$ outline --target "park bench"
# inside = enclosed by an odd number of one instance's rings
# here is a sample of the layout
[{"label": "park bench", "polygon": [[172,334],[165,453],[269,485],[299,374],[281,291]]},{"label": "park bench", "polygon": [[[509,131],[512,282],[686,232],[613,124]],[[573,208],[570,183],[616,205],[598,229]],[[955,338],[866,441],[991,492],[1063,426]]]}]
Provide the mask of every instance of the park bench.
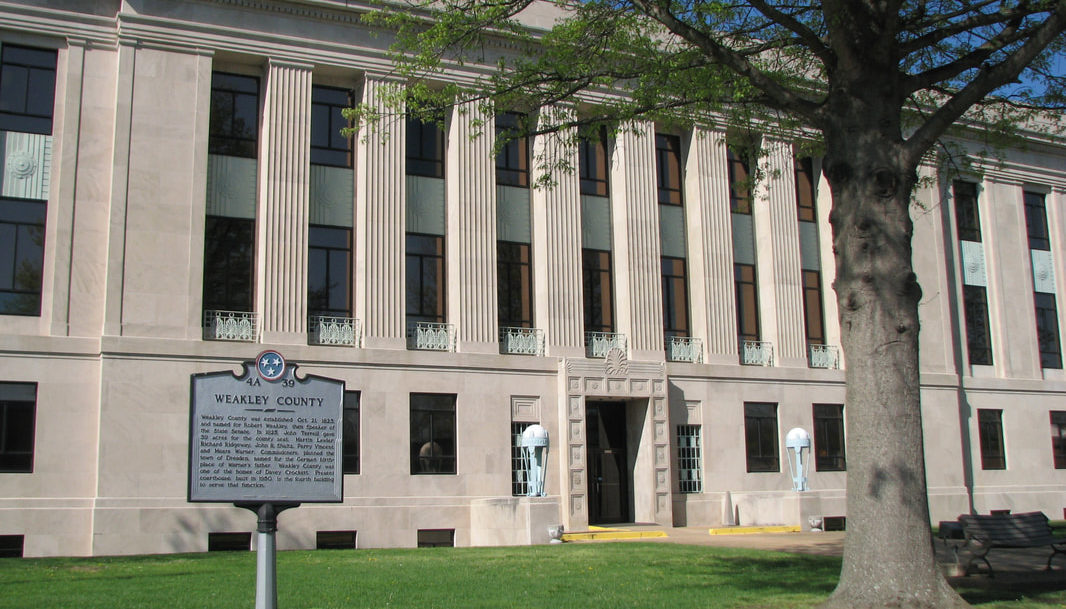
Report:
[{"label": "park bench", "polygon": [[980,560],[984,562],[988,568],[989,577],[993,576],[992,568],[987,558],[990,551],[997,548],[1015,549],[1047,546],[1053,551],[1047,560],[1046,570],[1050,570],[1052,559],[1058,554],[1066,554],[1066,538],[1054,538],[1047,516],[1040,511],[1014,514],[973,515],[963,514],[959,518],[965,537],[965,547],[972,553],[966,565],[967,574],[973,562]]}]

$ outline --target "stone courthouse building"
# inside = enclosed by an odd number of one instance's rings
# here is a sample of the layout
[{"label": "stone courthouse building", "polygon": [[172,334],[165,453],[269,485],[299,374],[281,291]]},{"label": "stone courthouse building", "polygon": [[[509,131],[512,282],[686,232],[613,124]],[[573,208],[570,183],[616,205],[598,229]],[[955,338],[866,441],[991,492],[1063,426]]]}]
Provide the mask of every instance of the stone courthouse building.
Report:
[{"label": "stone courthouse building", "polygon": [[[272,348],[309,373],[345,381],[343,503],[306,504],[281,516],[279,548],[524,544],[546,541],[548,524],[579,532],[591,524],[637,522],[710,527],[725,524],[806,524],[810,517],[846,517],[845,395],[828,216],[830,201],[818,159],[798,158],[789,142],[762,137],[767,179],[745,191],[748,162],[728,152],[725,130],[712,124],[679,132],[641,123],[629,131],[563,148],[547,138],[517,141],[493,155],[493,135],[520,117],[455,110],[442,127],[388,114],[363,137],[342,138],[340,109],[360,101],[379,106],[395,82],[386,52],[390,36],[360,22],[369,7],[358,0],[7,0],[0,10],[0,554],[32,556],[185,552],[248,545],[255,517],[230,505],[187,502],[191,374],[230,370]],[[1066,140],[1033,130],[1026,145],[971,176],[933,179],[914,202],[915,267],[920,281],[922,395],[930,507],[935,521],[970,511],[1041,510],[1056,519],[1066,506],[1066,394],[1057,293],[1066,290]],[[550,434],[545,497],[528,497],[516,436],[536,422]],[[807,492],[794,492],[784,438],[796,426],[814,439]],[[566,155],[577,170],[535,189],[537,154]],[[546,4],[526,11],[530,28],[550,26],[553,10]]]}]

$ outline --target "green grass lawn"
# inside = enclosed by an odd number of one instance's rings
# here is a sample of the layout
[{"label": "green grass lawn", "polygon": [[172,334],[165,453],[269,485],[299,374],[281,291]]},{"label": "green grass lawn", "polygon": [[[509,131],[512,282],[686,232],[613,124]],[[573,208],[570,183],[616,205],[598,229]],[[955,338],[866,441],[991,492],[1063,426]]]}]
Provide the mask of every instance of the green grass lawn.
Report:
[{"label": "green grass lawn", "polygon": [[[280,609],[343,608],[547,608],[554,609],[647,608],[651,609],[809,607],[824,599],[834,588],[841,560],[837,558],[657,543],[614,543],[506,548],[450,548],[407,550],[295,551],[278,553],[278,603]],[[103,609],[162,608],[237,608],[254,606],[255,553],[197,554],[79,559],[0,559],[0,609],[98,608]],[[1045,590],[999,588],[985,584],[962,592],[973,603],[985,609],[1066,608],[1066,583]]]}]

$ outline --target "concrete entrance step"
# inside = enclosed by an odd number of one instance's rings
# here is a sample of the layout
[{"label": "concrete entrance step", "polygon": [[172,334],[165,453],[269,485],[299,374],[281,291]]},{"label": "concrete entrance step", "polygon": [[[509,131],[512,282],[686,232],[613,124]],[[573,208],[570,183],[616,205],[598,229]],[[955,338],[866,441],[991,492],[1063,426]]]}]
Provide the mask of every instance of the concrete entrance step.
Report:
[{"label": "concrete entrance step", "polygon": [[799,532],[803,529],[797,525],[772,525],[768,526],[732,526],[709,529],[709,535],[737,535],[767,533],[792,533]]},{"label": "concrete entrance step", "polygon": [[622,527],[610,527],[590,526],[588,531],[581,532],[563,533],[562,540],[567,542],[576,541],[595,541],[637,539],[664,538],[668,536],[660,527],[643,527],[639,525],[628,526]]}]

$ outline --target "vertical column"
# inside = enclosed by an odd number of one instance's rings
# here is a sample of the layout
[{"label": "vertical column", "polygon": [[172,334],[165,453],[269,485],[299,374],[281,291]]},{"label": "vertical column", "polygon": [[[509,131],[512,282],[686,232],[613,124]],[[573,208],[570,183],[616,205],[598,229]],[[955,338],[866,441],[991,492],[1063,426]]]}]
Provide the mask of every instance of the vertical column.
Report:
[{"label": "vertical column", "polygon": [[[41,328],[43,333],[54,335],[66,335],[69,330],[69,303],[71,287],[72,248],[74,225],[74,206],[81,125],[81,113],[86,41],[69,39],[67,48],[59,53],[55,97],[56,101],[53,133],[63,133],[62,146],[53,151],[51,167],[45,168],[51,178],[47,226],[51,229],[45,236],[46,251],[43,268],[41,314],[41,324],[50,323],[50,329]],[[99,334],[102,320],[99,316],[88,323],[84,333],[88,335]]]},{"label": "vertical column", "polygon": [[799,238],[793,163],[790,145],[777,140],[763,139],[765,177],[755,186],[753,211],[757,252],[757,274],[762,338],[773,343],[775,365],[806,368],[807,364],[800,266]]},{"label": "vertical column", "polygon": [[[965,329],[960,333],[952,327],[949,293],[957,289],[948,283],[948,253],[953,245],[945,242],[944,215],[934,211],[940,205],[937,188],[923,187],[915,190],[914,197],[919,210],[931,210],[926,213],[913,213],[913,230],[912,243],[924,245],[913,249],[912,266],[924,293],[918,309],[921,328],[919,336],[920,365],[922,372],[938,372],[951,373],[960,372],[955,365],[957,359],[953,349],[966,350]],[[932,180],[934,168],[921,165],[918,169],[921,180]]]},{"label": "vertical column", "polygon": [[261,314],[263,342],[270,343],[306,344],[307,316],[307,260],[310,172],[310,124],[311,66],[273,60],[269,62],[266,82],[259,163],[261,167],[259,191],[257,233],[257,310]]},{"label": "vertical column", "polygon": [[404,169],[405,124],[401,111],[389,105],[390,99],[398,94],[399,84],[368,74],[363,86],[362,102],[378,114],[378,118],[363,125],[356,137],[356,182],[361,186],[356,190],[355,253],[355,271],[356,317],[362,319],[365,335],[364,345],[368,348],[405,349],[404,304],[404,244],[406,191]]},{"label": "vertical column", "polygon": [[[584,357],[581,261],[581,222],[577,148],[571,143],[573,132],[569,131],[536,137],[534,141],[534,165],[532,178],[535,183],[547,168],[551,173],[551,186],[533,189],[532,202],[534,281],[536,319],[543,319],[548,354],[557,357]],[[569,116],[570,110],[556,107],[542,110],[540,121],[550,124],[555,118],[560,121]],[[569,171],[558,168],[561,163],[573,169]]]},{"label": "vertical column", "polygon": [[466,352],[499,353],[497,321],[496,209],[495,162],[492,154],[494,131],[493,117],[482,111],[479,103],[468,103],[455,109],[450,123],[446,164],[447,250],[447,310],[457,326],[460,350]]},{"label": "vertical column", "polygon": [[686,164],[685,181],[686,219],[690,261],[692,272],[690,276],[693,334],[706,340],[707,363],[737,364],[738,354],[733,268],[732,235],[729,201],[729,184],[727,164],[725,133],[697,128],[693,134]]},{"label": "vertical column", "polygon": [[110,220],[108,243],[107,277],[105,285],[104,335],[116,336],[121,334],[122,299],[125,259],[125,226],[130,139],[121,137],[122,133],[129,133],[132,118],[133,78],[135,63],[135,47],[123,41],[118,48],[115,121],[115,144],[112,157]]},{"label": "vertical column", "polygon": [[625,127],[616,137],[611,182],[614,186],[611,197],[614,242],[617,315],[619,331],[627,335],[633,360],[662,360],[664,356],[660,259],[654,125],[646,121]]}]

